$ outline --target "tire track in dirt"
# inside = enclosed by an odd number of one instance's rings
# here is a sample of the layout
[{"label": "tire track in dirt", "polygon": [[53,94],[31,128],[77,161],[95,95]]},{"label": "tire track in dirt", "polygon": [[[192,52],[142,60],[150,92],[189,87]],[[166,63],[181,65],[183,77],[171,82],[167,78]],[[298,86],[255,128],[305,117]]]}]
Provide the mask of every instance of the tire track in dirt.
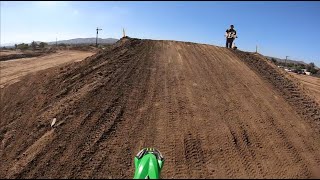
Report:
[{"label": "tire track in dirt", "polygon": [[[117,77],[123,78],[122,77],[121,73],[120,76]],[[54,156],[58,158],[59,156],[60,155],[56,156]],[[93,131],[94,131],[94,129],[90,130]],[[116,78],[115,81],[116,83]],[[46,172],[48,172],[47,170]]]},{"label": "tire track in dirt", "polygon": [[[159,143],[164,141],[164,144],[159,144],[159,148],[163,154],[168,154],[168,158],[165,159],[165,164],[171,167],[175,167],[177,161],[175,157],[176,151],[179,147],[176,144],[176,132],[179,131],[176,122],[175,116],[177,112],[174,105],[175,101],[172,97],[174,92],[172,88],[174,88],[177,84],[177,80],[171,76],[173,72],[172,61],[173,61],[172,57],[167,57],[162,64],[160,60],[157,60],[158,72],[158,77],[161,81],[159,83],[160,91],[156,93],[161,97],[156,97],[159,99],[159,103],[158,107],[161,106],[163,107],[159,114],[159,118],[161,120],[158,126],[163,126],[161,127],[165,129],[162,132],[158,133]],[[166,178],[170,178],[174,177],[176,173],[181,171],[181,168],[165,168],[163,170],[162,177]],[[166,52],[169,48],[168,43],[162,41],[159,45],[161,54],[159,59],[164,59],[163,52]]]},{"label": "tire track in dirt", "polygon": [[[102,150],[104,146],[107,146],[107,144],[104,140],[103,142],[100,143],[102,144],[98,144],[100,145],[96,147],[98,147],[98,151],[96,152],[100,152],[101,148]],[[100,165],[99,163],[100,163],[100,159],[98,163],[97,163],[94,164],[93,167],[91,167],[93,170],[99,168],[100,168],[101,163]],[[93,159],[96,157],[99,159],[103,158],[102,157],[102,156],[98,154],[94,154]],[[92,175],[89,175],[92,174],[93,173],[91,173],[89,174],[86,174],[87,177]],[[110,138],[114,135],[110,134],[111,135]],[[135,71],[138,72],[138,70]],[[126,99],[125,96],[124,99]],[[120,125],[119,123],[118,127]],[[89,165],[88,168],[90,168]],[[120,103],[121,104],[124,102]],[[106,138],[105,140],[107,140]],[[110,144],[109,145],[110,147]]]},{"label": "tire track in dirt", "polygon": [[[111,135],[108,130],[107,134],[104,134],[103,139],[99,139],[100,143],[98,144],[97,145],[95,150],[92,151],[97,152],[93,157],[93,160],[89,160],[94,163],[84,163],[87,168],[87,174],[86,171],[80,170],[81,173],[85,175],[84,178],[88,178],[94,176],[94,173],[98,173],[98,171],[101,167],[103,162],[108,160],[106,160],[108,154],[107,153],[103,153],[105,148],[109,146],[113,143],[109,141],[115,137],[119,137],[117,136],[116,136],[115,128],[114,128]],[[122,146],[116,145],[114,145],[115,150],[116,149],[120,149],[120,151],[121,153],[123,149],[125,149],[127,148]],[[132,72],[134,70],[134,67],[139,67],[136,65],[140,65],[137,60],[135,65],[131,65],[130,68],[132,68]],[[122,125],[121,129],[126,132],[129,132],[128,127],[125,126],[124,128]],[[146,54],[141,54],[143,55],[137,59],[146,59]],[[122,119],[117,125],[117,127],[120,126],[121,121],[125,118],[122,117]],[[129,71],[126,72],[130,72],[127,74],[131,74],[133,73]],[[119,77],[129,77],[127,76],[123,76],[123,75]],[[124,104],[124,102],[120,103],[118,104]]]}]

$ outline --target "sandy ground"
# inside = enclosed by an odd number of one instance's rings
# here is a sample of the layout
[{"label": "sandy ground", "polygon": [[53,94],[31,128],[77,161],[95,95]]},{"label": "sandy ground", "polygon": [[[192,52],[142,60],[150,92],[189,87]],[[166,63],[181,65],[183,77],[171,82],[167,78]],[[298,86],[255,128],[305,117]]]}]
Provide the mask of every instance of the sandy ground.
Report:
[{"label": "sandy ground", "polygon": [[[169,41],[130,40],[119,42],[109,50],[95,55],[83,61],[60,68],[54,68],[38,72],[34,75],[25,76],[21,81],[2,89],[0,112],[3,118],[0,124],[0,178],[132,178],[134,170],[133,157],[144,147],[154,147],[160,150],[165,160],[161,178],[319,178],[320,160],[319,107],[311,102],[294,84],[264,60],[254,56],[208,45]],[[57,125],[53,130],[50,125],[53,118],[57,118]]]},{"label": "sandy ground", "polygon": [[19,59],[7,61],[0,61],[0,87],[2,88],[7,85],[9,85],[18,81],[19,81],[20,77],[24,76],[27,74],[35,72],[42,70],[59,65],[66,63],[80,61],[93,54],[93,53],[89,52],[77,51],[59,51],[59,52],[45,56]]},{"label": "sandy ground", "polygon": [[0,50],[0,56],[4,56],[14,54],[21,54],[24,52],[12,50]]},{"label": "sandy ground", "polygon": [[300,80],[303,85],[308,89],[310,90],[310,94],[312,94],[320,105],[320,78],[304,75],[300,75],[292,73],[289,74],[291,74],[296,78]]}]

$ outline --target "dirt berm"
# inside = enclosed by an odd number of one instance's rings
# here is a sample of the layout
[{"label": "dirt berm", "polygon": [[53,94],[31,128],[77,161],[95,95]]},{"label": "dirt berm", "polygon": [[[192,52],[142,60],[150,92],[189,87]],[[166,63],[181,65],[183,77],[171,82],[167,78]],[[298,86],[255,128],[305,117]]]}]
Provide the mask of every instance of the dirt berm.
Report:
[{"label": "dirt berm", "polygon": [[[276,68],[261,56],[214,46],[184,42],[129,39],[122,39],[111,48],[79,62],[46,70],[27,76],[19,82],[1,89],[0,154],[0,178],[132,178],[134,170],[133,158],[142,147],[154,147],[160,150],[166,159],[161,178],[320,178],[320,125],[319,106],[302,87]],[[54,129],[50,126],[53,118],[57,119]]]}]

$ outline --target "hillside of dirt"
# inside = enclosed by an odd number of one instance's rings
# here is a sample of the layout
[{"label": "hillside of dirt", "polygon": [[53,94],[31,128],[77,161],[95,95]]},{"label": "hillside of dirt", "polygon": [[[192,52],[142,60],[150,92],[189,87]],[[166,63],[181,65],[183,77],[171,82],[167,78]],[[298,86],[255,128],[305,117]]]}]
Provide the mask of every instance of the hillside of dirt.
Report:
[{"label": "hillside of dirt", "polygon": [[[165,159],[162,178],[320,178],[320,106],[302,87],[280,71],[260,55],[208,45],[185,42],[130,39],[123,39],[111,47],[79,62],[48,69],[25,77],[18,82],[1,89],[0,154],[0,178],[132,178],[134,171],[133,158],[142,147],[154,147],[160,150]],[[53,117],[57,119],[55,127],[50,127]]]}]

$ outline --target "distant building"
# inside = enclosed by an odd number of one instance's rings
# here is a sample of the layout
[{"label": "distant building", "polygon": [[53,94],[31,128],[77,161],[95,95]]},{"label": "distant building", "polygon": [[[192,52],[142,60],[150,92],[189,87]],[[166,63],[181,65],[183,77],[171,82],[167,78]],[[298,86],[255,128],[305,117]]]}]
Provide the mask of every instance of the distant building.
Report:
[{"label": "distant building", "polygon": [[311,75],[311,72],[308,72],[307,69],[302,69],[303,73],[307,75]]}]

